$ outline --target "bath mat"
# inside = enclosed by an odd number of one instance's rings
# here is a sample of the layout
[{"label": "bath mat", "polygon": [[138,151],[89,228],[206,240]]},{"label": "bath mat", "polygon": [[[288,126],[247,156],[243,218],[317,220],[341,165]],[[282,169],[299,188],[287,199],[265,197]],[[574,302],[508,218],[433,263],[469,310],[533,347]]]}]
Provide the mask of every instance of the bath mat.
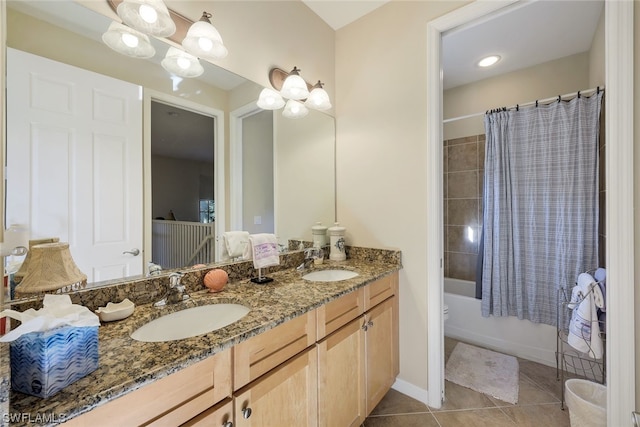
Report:
[{"label": "bath mat", "polygon": [[457,384],[496,398],[509,403],[516,404],[518,400],[519,384],[519,365],[515,357],[480,348],[463,343],[458,343],[455,347],[446,364],[445,371],[445,379]]}]

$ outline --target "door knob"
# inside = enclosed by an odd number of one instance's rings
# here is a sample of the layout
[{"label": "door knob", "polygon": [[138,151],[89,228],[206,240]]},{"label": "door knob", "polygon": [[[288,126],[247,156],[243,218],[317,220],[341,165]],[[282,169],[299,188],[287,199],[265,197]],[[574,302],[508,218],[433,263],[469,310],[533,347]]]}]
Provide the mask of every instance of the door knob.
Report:
[{"label": "door knob", "polygon": [[129,251],[124,251],[123,254],[132,254],[134,256],[138,256],[140,254],[140,250],[138,248],[134,248]]}]

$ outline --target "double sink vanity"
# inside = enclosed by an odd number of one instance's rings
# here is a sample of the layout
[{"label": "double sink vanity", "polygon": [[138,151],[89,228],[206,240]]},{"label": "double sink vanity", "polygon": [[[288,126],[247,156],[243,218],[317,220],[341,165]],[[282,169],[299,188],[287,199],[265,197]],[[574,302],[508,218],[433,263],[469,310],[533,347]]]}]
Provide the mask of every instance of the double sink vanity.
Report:
[{"label": "double sink vanity", "polygon": [[[31,414],[23,420],[46,419],[42,424],[62,424],[68,426],[125,425],[252,426],[359,426],[391,387],[399,371],[398,350],[398,272],[401,267],[400,252],[353,247],[347,261],[333,262],[300,272],[295,267],[303,255],[295,252],[282,257],[281,266],[267,272],[274,281],[263,286],[252,283],[250,262],[218,267],[228,270],[230,281],[220,293],[209,293],[201,283],[207,269],[186,272],[183,281],[190,296],[186,301],[159,307],[136,300],[135,313],[123,320],[102,324],[99,330],[99,368],[46,400],[11,391],[9,414]],[[137,291],[152,286],[142,280],[110,294],[135,299]],[[91,308],[104,294],[93,299],[81,292],[71,298]],[[145,280],[158,285],[166,277]],[[10,425],[28,424],[17,421]]]}]

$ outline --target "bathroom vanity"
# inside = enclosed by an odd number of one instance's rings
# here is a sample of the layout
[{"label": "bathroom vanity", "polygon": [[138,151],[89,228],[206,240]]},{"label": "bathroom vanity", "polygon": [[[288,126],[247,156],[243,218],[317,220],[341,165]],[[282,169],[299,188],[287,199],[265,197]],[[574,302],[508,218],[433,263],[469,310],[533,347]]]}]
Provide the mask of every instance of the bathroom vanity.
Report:
[{"label": "bathroom vanity", "polygon": [[[353,278],[330,282],[303,280],[303,274],[292,267],[268,274],[275,280],[266,286],[255,285],[247,278],[231,281],[222,292],[190,291],[190,300],[158,308],[150,304],[137,306],[133,315],[125,320],[103,324],[99,329],[100,361],[98,370],[68,387],[47,400],[11,392],[10,413],[57,414],[65,426],[126,425],[250,426],[283,425],[310,426],[359,426],[390,388],[399,372],[398,347],[398,271],[401,267],[399,251],[363,251],[361,258],[356,255],[344,262],[324,264],[320,267],[352,270],[359,274]],[[192,307],[219,303],[241,304],[250,308],[249,313],[233,324],[206,334],[180,340],[161,342],[142,342],[131,339],[130,334],[140,326],[168,313]]]}]

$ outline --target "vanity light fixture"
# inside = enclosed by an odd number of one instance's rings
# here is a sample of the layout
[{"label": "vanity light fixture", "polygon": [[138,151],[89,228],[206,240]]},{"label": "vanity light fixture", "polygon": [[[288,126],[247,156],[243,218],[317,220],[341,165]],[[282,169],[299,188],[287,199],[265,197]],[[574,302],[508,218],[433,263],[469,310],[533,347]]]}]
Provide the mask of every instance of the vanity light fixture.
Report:
[{"label": "vanity light fixture", "polygon": [[191,78],[200,76],[204,71],[204,69],[196,57],[180,49],[173,47],[169,47],[165,57],[161,62],[162,67],[169,72],[182,77]]},{"label": "vanity light fixture", "polygon": [[269,77],[270,82],[274,89],[264,88],[261,92],[257,104],[261,109],[274,110],[284,107],[283,116],[290,118],[299,118],[308,115],[308,109],[327,110],[332,107],[328,94],[323,88],[323,84],[320,80],[313,86],[309,85],[300,75],[300,71],[296,66],[290,73],[276,67],[270,70]]},{"label": "vanity light fixture", "polygon": [[102,39],[104,43],[116,52],[135,58],[152,58],[155,54],[155,49],[151,44],[149,38],[145,34],[114,21],[110,25],[107,31],[103,34]]},{"label": "vanity light fixture", "polygon": [[495,64],[500,61],[501,57],[497,55],[492,55],[484,58],[480,60],[477,64],[479,67],[483,67],[484,68],[489,67]]},{"label": "vanity light fixture", "polygon": [[174,22],[170,17],[168,9],[162,0],[123,0],[117,7],[116,11],[119,17],[129,26],[141,32],[155,36],[162,37],[166,37],[172,35],[176,30],[176,26]]},{"label": "vanity light fixture", "polygon": [[217,29],[212,25],[210,19],[213,15],[205,11],[199,21],[192,24],[189,29],[185,38],[183,39],[182,44],[186,51],[200,58],[211,60],[218,60],[227,56],[228,52]]}]

